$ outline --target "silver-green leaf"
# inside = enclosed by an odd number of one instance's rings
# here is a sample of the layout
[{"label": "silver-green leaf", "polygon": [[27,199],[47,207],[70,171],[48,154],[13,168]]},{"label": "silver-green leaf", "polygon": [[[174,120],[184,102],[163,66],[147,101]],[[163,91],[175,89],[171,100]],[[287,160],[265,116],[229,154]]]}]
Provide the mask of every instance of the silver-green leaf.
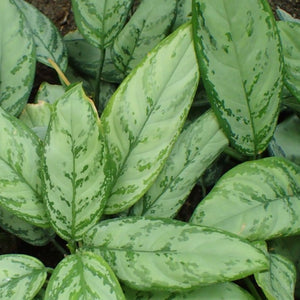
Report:
[{"label": "silver-green leaf", "polygon": [[51,277],[46,290],[45,299],[46,300],[84,299],[103,300],[126,300],[116,277],[106,262],[98,255],[88,252],[77,252],[76,254],[70,255],[63,259],[56,267]]},{"label": "silver-green leaf", "polygon": [[189,194],[198,179],[207,168],[218,156],[224,149],[228,142],[227,138],[220,127],[214,114],[211,110],[201,116],[184,130],[180,135],[173,148],[171,153],[166,162],[163,169],[154,183],[137,205],[143,205],[142,215],[147,216],[164,217],[173,218]]},{"label": "silver-green leaf", "polygon": [[67,66],[67,53],[66,48],[58,31],[54,24],[43,14],[40,11],[30,4],[23,0],[13,0],[13,1],[23,14],[26,21],[26,26],[31,30],[31,34],[33,38],[34,42],[36,46],[36,57],[38,61],[50,67],[52,67],[48,60],[49,58],[53,61],[59,66],[62,71],[65,71]]},{"label": "silver-green leaf", "polygon": [[111,214],[116,213],[126,209],[138,201],[155,180],[158,175],[178,136],[185,120],[198,84],[199,76],[192,40],[191,25],[187,24],[179,29],[159,44],[147,57],[122,83],[110,100],[103,113],[102,118],[103,125],[108,142],[111,155],[116,165],[115,182],[104,213]]},{"label": "silver-green leaf", "polygon": [[108,182],[110,179],[110,171],[108,165],[108,157],[106,145],[103,136],[99,118],[91,101],[85,94],[80,84],[73,87],[62,96],[54,105],[48,130],[45,140],[44,161],[43,175],[44,181],[44,193],[47,207],[51,220],[52,225],[60,236],[67,240],[79,240],[87,229],[93,226],[101,216],[107,197]]},{"label": "silver-green leaf", "polygon": [[195,46],[202,78],[211,103],[220,123],[233,146],[243,154],[255,156],[265,150],[275,130],[279,108],[280,94],[282,86],[282,70],[281,45],[275,21],[270,8],[266,0],[213,0],[209,1],[199,0],[193,0],[193,22]]},{"label": "silver-green leaf", "polygon": [[268,266],[268,260],[262,252],[236,236],[214,229],[166,219],[149,219],[137,217],[102,221],[91,229],[83,238],[84,247],[103,256],[115,272],[119,279],[131,287],[141,290],[159,289],[170,290],[183,290],[203,285],[231,280],[244,277],[258,270],[265,270]]},{"label": "silver-green leaf", "polygon": [[1,75],[0,86],[0,106],[13,115],[18,115],[22,110],[26,103],[30,93],[34,78],[35,68],[35,48],[31,33],[21,13],[12,0],[0,0],[0,71]]},{"label": "silver-green leaf", "polygon": [[44,266],[40,261],[33,257],[25,255],[17,254],[11,254],[7,255],[0,255],[0,296],[1,300],[32,300],[41,288],[45,281],[47,276],[46,268]]},{"label": "silver-green leaf", "polygon": [[165,38],[169,31],[175,16],[176,2],[175,0],[143,0],[135,12],[126,25],[118,35],[114,41],[113,46],[113,60],[115,65],[125,75],[129,74],[147,54],[155,46],[164,38]]},{"label": "silver-green leaf", "polygon": [[198,205],[191,218],[191,223],[219,228],[247,238],[253,240],[264,240],[279,236],[286,236],[298,233],[300,232],[300,167],[282,158],[276,157],[271,157],[255,161],[246,162],[237,166],[226,173],[218,182],[204,200]]},{"label": "silver-green leaf", "polygon": [[103,49],[109,46],[122,28],[127,19],[130,8],[134,0],[88,0],[90,1],[82,0],[72,0],[72,6],[76,23],[80,32],[90,43],[98,48]]}]

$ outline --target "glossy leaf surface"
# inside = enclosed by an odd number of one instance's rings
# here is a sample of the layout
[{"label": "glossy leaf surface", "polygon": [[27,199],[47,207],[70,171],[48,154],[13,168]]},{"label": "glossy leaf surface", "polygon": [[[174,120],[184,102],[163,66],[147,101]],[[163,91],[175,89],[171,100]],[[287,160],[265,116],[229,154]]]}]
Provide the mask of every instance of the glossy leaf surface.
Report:
[{"label": "glossy leaf surface", "polygon": [[171,153],[166,162],[162,171],[154,183],[145,195],[143,199],[138,204],[143,206],[142,214],[146,216],[165,217],[170,218],[174,217],[195,184],[197,180],[207,168],[222,151],[229,142],[220,127],[216,118],[212,111],[208,111],[185,129],[180,135],[173,148]]},{"label": "glossy leaf surface", "polygon": [[1,81],[0,82],[0,106],[13,115],[18,115],[22,110],[26,103],[30,93],[34,78],[35,66],[35,49],[31,34],[21,13],[15,5],[13,0],[2,0],[0,4],[0,72]]},{"label": "glossy leaf surface", "polygon": [[183,290],[205,284],[231,280],[244,277],[258,270],[262,270],[268,267],[267,260],[263,253],[237,237],[211,228],[198,226],[176,221],[168,220],[136,218],[125,218],[100,222],[85,235],[83,241],[85,247],[103,256],[118,276],[125,284],[140,290],[158,289],[171,290]]},{"label": "glossy leaf surface", "polygon": [[100,126],[100,122],[96,113],[95,108],[91,102],[85,95],[80,84],[75,86],[65,93],[55,104],[45,141],[44,166],[44,179],[46,204],[51,218],[51,223],[59,235],[67,240],[75,239],[80,239],[83,233],[97,222],[101,215],[106,199],[108,181],[110,177],[107,163],[107,152]]},{"label": "glossy leaf surface", "polygon": [[43,14],[40,11],[30,4],[23,0],[13,0],[22,13],[26,21],[26,26],[30,29],[36,48],[36,56],[39,61],[44,64],[52,67],[48,60],[50,58],[59,66],[62,71],[65,71],[67,66],[67,55],[66,48],[58,31],[54,24]]},{"label": "glossy leaf surface", "polygon": [[279,30],[280,36],[282,43],[284,60],[285,74],[284,79],[285,83],[289,89],[292,93],[298,100],[300,103],[300,68],[299,64],[300,56],[300,38],[299,40],[300,32],[300,23],[281,21],[277,23]]},{"label": "glossy leaf surface", "polygon": [[282,72],[281,47],[274,18],[266,0],[215,0],[209,1],[193,0],[193,20],[195,47],[198,59],[201,75],[212,106],[226,134],[235,148],[243,154],[254,156],[264,151],[274,132],[277,120],[282,82]]},{"label": "glossy leaf surface", "polygon": [[4,300],[31,300],[37,293],[42,286],[46,279],[47,275],[46,269],[40,261],[33,257],[25,255],[15,254],[8,255],[0,255],[0,288],[1,294],[0,298]]},{"label": "glossy leaf surface", "polygon": [[197,300],[201,299],[210,300],[225,300],[229,299],[248,300],[254,300],[254,298],[246,291],[241,288],[236,284],[229,282],[214,284],[204,287],[196,289],[191,291],[181,292],[160,292],[156,291],[150,292],[137,291],[126,287],[124,288],[124,292],[127,299],[134,300],[185,300]]},{"label": "glossy leaf surface", "polygon": [[146,191],[158,175],[179,134],[189,109],[198,83],[199,75],[192,40],[191,25],[186,25],[171,35],[156,47],[139,66],[124,80],[107,105],[102,116],[103,125],[109,146],[110,152],[116,165],[116,177],[112,192],[104,212],[110,214],[119,212],[133,205]]},{"label": "glossy leaf surface", "polygon": [[125,300],[123,293],[117,279],[105,261],[100,256],[87,252],[77,252],[76,254],[70,255],[63,259],[54,270],[46,290],[45,300],[53,300],[78,299]]},{"label": "glossy leaf surface", "polygon": [[147,54],[155,46],[168,34],[174,18],[175,17],[176,1],[172,0],[143,0],[133,15],[114,41],[113,46],[113,60],[118,69],[125,75],[129,74],[132,69],[138,65],[138,64]]},{"label": "glossy leaf surface", "polygon": [[87,1],[83,0],[72,0],[72,6],[76,23],[81,34],[93,45],[101,49],[106,48],[111,43],[123,26],[127,18],[133,0],[105,0],[101,1],[97,0],[91,0]]},{"label": "glossy leaf surface", "polygon": [[270,254],[270,270],[254,274],[257,283],[262,289],[266,295],[267,299],[274,300],[294,300],[294,293],[296,277],[296,272],[293,263],[284,257],[276,254]]},{"label": "glossy leaf surface", "polygon": [[300,170],[298,166],[282,158],[277,157],[273,157],[250,162],[246,162],[237,166],[229,171],[222,177],[204,200],[199,204],[191,218],[191,223],[219,228],[253,240],[264,240],[279,236],[285,236],[295,234],[300,232],[300,222],[299,218],[300,206]]},{"label": "glossy leaf surface", "polygon": [[38,226],[45,227],[49,227],[49,222],[44,203],[41,194],[40,165],[40,156],[41,146],[38,137],[27,127],[23,123],[0,108],[0,140],[5,142],[0,143],[0,206],[12,212],[19,217],[28,222]]},{"label": "glossy leaf surface", "polygon": [[53,230],[49,228],[41,228],[33,225],[27,222],[1,207],[0,208],[0,227],[28,243],[32,245],[39,246],[43,246],[47,244],[53,237],[54,239],[55,234]]}]

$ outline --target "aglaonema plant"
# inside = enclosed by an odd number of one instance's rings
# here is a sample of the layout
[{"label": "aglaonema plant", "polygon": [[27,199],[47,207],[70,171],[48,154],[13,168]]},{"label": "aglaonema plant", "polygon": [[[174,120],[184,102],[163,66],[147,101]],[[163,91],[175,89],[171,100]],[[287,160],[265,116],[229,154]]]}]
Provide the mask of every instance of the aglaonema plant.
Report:
[{"label": "aglaonema plant", "polygon": [[[49,20],[22,0],[5,0],[0,3],[1,26],[0,35],[4,45],[1,49],[0,119],[1,129],[0,160],[0,227],[35,246],[55,243],[55,234],[65,241],[64,257],[53,270],[33,256],[18,254],[0,255],[0,299],[211,299],[215,298],[250,299],[265,297],[269,299],[293,299],[298,263],[297,244],[300,227],[300,172],[292,141],[288,150],[281,141],[282,129],[275,129],[280,108],[282,84],[286,84],[291,101],[284,104],[291,109],[297,105],[299,84],[292,58],[300,53],[295,43],[289,43],[281,32],[292,34],[298,29],[296,22],[277,26],[266,0],[157,1],[161,9],[154,9],[150,0],[143,0],[134,13],[130,12],[133,1],[71,1],[80,33],[72,33],[63,41]],[[199,179],[223,152],[246,161],[237,165],[224,174],[195,209],[189,222],[178,221],[175,217]],[[64,83],[60,86],[42,85],[37,95],[38,103],[25,105],[31,88],[35,60],[56,68]],[[190,119],[198,95],[204,92],[199,85],[200,74],[211,108]],[[23,48],[17,49],[17,55],[10,59],[9,48],[27,40],[27,52],[22,55]],[[270,142],[269,153],[274,154],[276,148],[283,157],[268,157],[266,150]],[[68,83],[77,78],[79,71],[85,83]],[[289,253],[284,246],[286,237],[293,252]],[[72,67],[67,70],[66,47]],[[20,20],[8,28],[10,18]],[[243,279],[243,288],[232,281]],[[22,65],[31,60],[30,68]],[[288,128],[294,129],[295,119]]]}]

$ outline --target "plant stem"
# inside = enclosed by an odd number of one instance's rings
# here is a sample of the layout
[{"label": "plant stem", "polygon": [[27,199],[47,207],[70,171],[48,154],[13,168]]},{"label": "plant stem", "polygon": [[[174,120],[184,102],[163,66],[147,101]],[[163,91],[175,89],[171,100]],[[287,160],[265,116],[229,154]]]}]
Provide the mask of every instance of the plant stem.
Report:
[{"label": "plant stem", "polygon": [[71,85],[70,84],[69,80],[66,77],[60,68],[52,59],[48,58],[49,63],[50,63],[57,73],[58,75],[65,84],[67,86]]},{"label": "plant stem", "polygon": [[55,241],[55,239],[52,239],[51,241],[55,247],[56,247],[59,252],[60,252],[65,256],[68,254],[65,250],[60,244]]},{"label": "plant stem", "polygon": [[262,300],[262,299],[249,277],[245,278],[243,280],[245,283],[248,289],[254,297],[257,300]]},{"label": "plant stem", "polygon": [[226,147],[224,151],[224,153],[225,153],[235,159],[239,161],[243,162],[247,160],[248,159],[234,149],[230,147]]},{"label": "plant stem", "polygon": [[101,89],[100,85],[101,81],[101,76],[103,68],[105,56],[105,49],[103,46],[100,50],[100,58],[99,67],[96,80],[95,95],[95,105],[98,111],[103,109],[103,107],[99,107],[100,105],[100,100],[99,102]]}]

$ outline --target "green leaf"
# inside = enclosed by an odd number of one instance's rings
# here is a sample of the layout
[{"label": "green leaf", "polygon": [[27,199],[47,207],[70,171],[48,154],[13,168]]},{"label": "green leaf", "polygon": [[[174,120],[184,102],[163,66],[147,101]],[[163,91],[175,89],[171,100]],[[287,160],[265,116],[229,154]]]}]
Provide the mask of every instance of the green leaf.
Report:
[{"label": "green leaf", "polygon": [[220,127],[214,114],[212,111],[209,111],[201,116],[184,130],[180,135],[174,146],[171,153],[166,162],[162,171],[154,183],[145,195],[138,205],[142,205],[143,209],[142,214],[146,216],[165,217],[170,218],[174,217],[187,197],[201,175],[223,150],[228,143],[227,139]]},{"label": "green leaf", "polygon": [[140,218],[125,218],[103,221],[97,224],[83,238],[84,247],[103,256],[115,272],[119,279],[131,287],[141,290],[157,289],[172,290],[182,290],[213,283],[241,278],[268,267],[268,263],[264,254],[245,241],[225,232],[206,227],[189,224],[178,221]]},{"label": "green leaf", "polygon": [[190,21],[192,16],[192,0],[177,0],[177,7],[176,14],[176,18],[172,27],[172,31],[176,29],[183,24]]},{"label": "green leaf", "polygon": [[0,0],[0,71],[1,75],[0,88],[0,106],[13,115],[18,115],[22,110],[26,103],[30,93],[34,78],[35,68],[35,49],[30,30],[29,30],[23,17],[18,9],[11,0]]},{"label": "green leaf", "polygon": [[31,103],[26,105],[19,118],[22,122],[26,124],[32,131],[36,133],[38,137],[42,140],[44,140],[48,127],[50,119],[51,113],[51,104],[48,103],[43,101],[39,101],[38,103],[34,104]]},{"label": "green leaf", "polygon": [[295,267],[291,261],[284,257],[276,254],[270,254],[270,270],[254,274],[257,283],[262,289],[266,295],[267,299],[274,300],[294,300],[294,293],[296,277],[296,272]]},{"label": "green leaf", "polygon": [[108,47],[122,28],[127,19],[130,8],[132,4],[133,0],[104,0],[100,1],[96,0],[72,0],[72,7],[76,23],[81,34],[93,45],[101,49]]},{"label": "green leaf", "polygon": [[81,84],[78,84],[66,92],[56,103],[54,107],[45,141],[44,166],[44,190],[47,208],[51,219],[51,224],[59,235],[66,240],[80,240],[85,231],[91,227],[97,222],[101,215],[106,201],[108,182],[110,179],[110,172],[108,164],[108,155],[101,128],[99,119],[94,106],[89,98],[87,98],[82,89]]},{"label": "green leaf", "polygon": [[285,236],[295,234],[300,232],[300,221],[299,217],[300,209],[300,168],[287,160],[277,157],[272,157],[254,161],[246,162],[237,166],[229,171],[221,178],[208,195],[198,206],[192,215],[191,222],[196,224],[214,227],[222,229],[247,238],[253,240],[264,240],[279,236]]},{"label": "green leaf", "polygon": [[0,208],[0,227],[21,239],[30,244],[36,246],[44,246],[53,238],[55,234],[53,230],[49,228],[41,228],[33,225],[23,220],[1,207]]},{"label": "green leaf", "polygon": [[54,24],[43,14],[37,9],[33,6],[23,0],[12,0],[15,4],[23,14],[27,24],[25,25],[30,29],[34,42],[36,46],[36,56],[38,61],[50,67],[52,67],[48,60],[50,58],[59,66],[62,71],[65,71],[67,66],[67,53],[66,48],[58,31]]},{"label": "green leaf", "polygon": [[99,256],[89,252],[77,252],[76,254],[70,255],[63,259],[54,270],[46,290],[45,300],[75,299],[112,300],[116,299],[121,300],[126,300],[117,279],[106,262]]},{"label": "green leaf", "polygon": [[32,224],[42,227],[49,227],[49,222],[44,203],[41,194],[40,165],[40,157],[41,145],[37,136],[26,126],[19,120],[4,111],[0,107],[0,140],[3,141],[0,146],[0,206],[12,212],[20,218]]},{"label": "green leaf", "polygon": [[292,115],[292,116],[285,120],[277,126],[273,137],[270,143],[269,147],[270,153],[274,156],[279,156],[284,157],[297,164],[300,165],[300,155],[299,151],[300,147],[300,130],[299,132],[300,124],[300,119],[296,115]]},{"label": "green leaf", "polygon": [[285,21],[289,21],[293,22],[300,23],[300,20],[296,18],[292,17],[293,16],[282,9],[280,9],[279,6],[276,10],[276,12],[280,20]]},{"label": "green leaf", "polygon": [[58,85],[50,84],[46,82],[43,82],[40,86],[36,95],[35,99],[35,103],[37,103],[40,101],[44,101],[50,104],[52,104],[65,93],[65,89],[62,85]]},{"label": "green leaf", "polygon": [[25,255],[15,254],[11,254],[7,255],[0,255],[0,282],[1,300],[31,300],[38,292],[41,288],[46,279],[47,275],[46,269],[40,261],[33,257]]},{"label": "green leaf", "polygon": [[300,38],[299,40],[300,32],[300,23],[282,21],[278,21],[277,25],[279,29],[280,37],[282,42],[284,61],[285,74],[284,75],[284,81],[286,85],[291,92],[298,100],[300,103],[300,69],[299,65],[300,55]]},{"label": "green leaf", "polygon": [[116,165],[116,179],[104,213],[111,214],[116,213],[128,208],[138,201],[155,180],[158,175],[178,136],[187,114],[197,87],[199,76],[192,40],[191,25],[188,24],[177,31],[162,42],[152,51],[148,54],[146,59],[125,79],[110,100],[103,113],[102,118],[103,125],[108,142],[111,155]]},{"label": "green leaf", "polygon": [[282,86],[282,70],[281,47],[274,18],[266,0],[213,0],[209,1],[193,0],[193,22],[195,46],[202,78],[211,103],[220,123],[233,146],[243,154],[255,156],[265,150],[275,130],[279,108],[280,94]]},{"label": "green leaf", "polygon": [[135,12],[126,25],[118,35],[114,41],[113,46],[113,61],[117,68],[125,75],[129,74],[147,54],[152,49],[162,40],[165,38],[169,31],[175,16],[176,1],[164,0],[143,0]]}]

